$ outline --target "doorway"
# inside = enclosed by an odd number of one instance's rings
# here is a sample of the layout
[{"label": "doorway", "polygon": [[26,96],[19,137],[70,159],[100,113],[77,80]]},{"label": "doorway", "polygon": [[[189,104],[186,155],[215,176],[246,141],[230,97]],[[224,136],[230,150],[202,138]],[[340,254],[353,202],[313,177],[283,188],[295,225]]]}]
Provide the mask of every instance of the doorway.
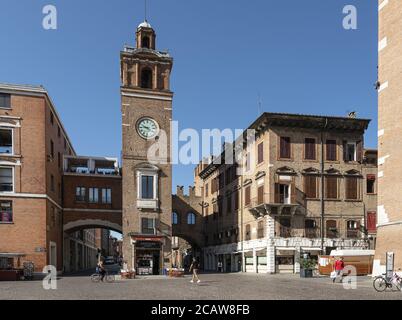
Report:
[{"label": "doorway", "polygon": [[285,204],[289,204],[291,203],[290,198],[290,185],[286,184],[280,184],[279,187],[280,203]]},{"label": "doorway", "polygon": [[57,269],[57,247],[56,243],[52,242],[50,242],[49,247],[49,264]]}]

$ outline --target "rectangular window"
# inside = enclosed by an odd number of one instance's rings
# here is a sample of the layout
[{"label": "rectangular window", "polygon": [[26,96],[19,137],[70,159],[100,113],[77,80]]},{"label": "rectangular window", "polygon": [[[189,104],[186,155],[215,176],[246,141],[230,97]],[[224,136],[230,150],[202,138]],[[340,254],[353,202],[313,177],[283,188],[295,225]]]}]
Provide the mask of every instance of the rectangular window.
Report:
[{"label": "rectangular window", "polygon": [[62,137],[61,136],[61,130],[59,125],[58,127],[58,138]]},{"label": "rectangular window", "polygon": [[358,238],[359,234],[360,223],[357,221],[347,221],[347,238],[351,238],[353,239]]},{"label": "rectangular window", "polygon": [[248,185],[245,189],[245,204],[246,206],[250,204],[251,200],[251,187],[249,186]]},{"label": "rectangular window", "polygon": [[344,151],[345,157],[344,161],[357,161],[357,152],[356,143],[354,142],[346,142],[344,145],[345,150]]},{"label": "rectangular window", "polygon": [[368,175],[367,178],[367,186],[366,190],[367,194],[375,194],[375,188],[376,176],[374,175]]},{"label": "rectangular window", "polygon": [[9,223],[13,222],[12,206],[12,202],[10,201],[1,201],[0,204],[0,223]]},{"label": "rectangular window", "polygon": [[264,221],[262,221],[258,222],[258,224],[257,235],[258,239],[264,238],[265,235],[264,228],[265,230],[264,225]]},{"label": "rectangular window", "polygon": [[54,177],[52,174],[50,177],[50,183],[51,191],[54,192],[55,190],[55,182]]},{"label": "rectangular window", "polygon": [[289,218],[280,218],[279,221],[279,229],[280,237],[284,238],[288,238],[292,237],[291,224],[291,219]]},{"label": "rectangular window", "polygon": [[338,177],[334,176],[327,176],[326,178],[325,176],[326,188],[326,198],[329,199],[338,199]]},{"label": "rectangular window", "polygon": [[52,111],[50,113],[50,122],[53,126],[54,122],[54,115]]},{"label": "rectangular window", "polygon": [[263,185],[259,187],[258,186],[257,199],[258,205],[263,204],[264,202],[264,187]]},{"label": "rectangular window", "polygon": [[205,186],[205,197],[208,197],[209,189],[209,187],[208,182]]},{"label": "rectangular window", "polygon": [[155,219],[147,218],[142,218],[141,220],[142,224],[141,222],[142,229],[141,227],[142,233],[142,234],[151,235],[155,235]]},{"label": "rectangular window", "polygon": [[283,159],[290,159],[291,157],[291,141],[290,137],[280,137],[280,158]]},{"label": "rectangular window", "polygon": [[66,152],[67,148],[67,141],[65,137],[64,138],[64,149]]},{"label": "rectangular window", "polygon": [[251,227],[248,223],[248,225],[246,225],[245,232],[245,239],[246,241],[251,240]]},{"label": "rectangular window", "polygon": [[10,109],[11,107],[11,98],[10,94],[4,94],[0,93],[0,108],[5,108]]},{"label": "rectangular window", "polygon": [[357,200],[358,198],[358,178],[356,177],[347,177],[345,178],[346,192],[346,199],[351,200]]},{"label": "rectangular window", "polygon": [[102,203],[105,204],[111,204],[112,202],[112,189],[110,188],[103,188],[102,191]]},{"label": "rectangular window", "polygon": [[227,198],[226,204],[227,202],[226,210],[227,214],[230,214],[232,211],[232,198],[230,194]]},{"label": "rectangular window", "polygon": [[58,152],[58,166],[59,170],[61,167],[61,154],[62,153]]},{"label": "rectangular window", "polygon": [[336,140],[327,140],[326,143],[326,160],[329,161],[337,161],[337,145]]},{"label": "rectangular window", "polygon": [[306,138],[305,141],[305,160],[316,160],[316,143],[314,138]]},{"label": "rectangular window", "polygon": [[376,232],[377,226],[377,216],[375,211],[371,212],[368,212],[367,215],[367,226],[368,232]]},{"label": "rectangular window", "polygon": [[239,192],[237,191],[235,191],[234,196],[234,210],[238,210],[239,208]]},{"label": "rectangular window", "polygon": [[89,188],[89,202],[92,203],[98,203],[99,199],[98,200],[99,196],[99,192],[98,188]]},{"label": "rectangular window", "polygon": [[84,187],[76,187],[76,201],[81,202],[85,202],[86,200],[86,188]]},{"label": "rectangular window", "polygon": [[0,154],[13,154],[12,131],[12,129],[10,129],[0,128]]},{"label": "rectangular window", "polygon": [[50,140],[50,153],[52,158],[54,158],[54,144],[53,140]]},{"label": "rectangular window", "polygon": [[304,185],[305,194],[306,198],[312,199],[316,199],[317,197],[317,176],[313,175],[307,175],[304,177],[305,187]]},{"label": "rectangular window", "polygon": [[0,167],[0,192],[13,192],[13,169],[11,168]]},{"label": "rectangular window", "polygon": [[148,176],[144,175],[142,176],[141,177],[141,198],[144,199],[153,199],[155,198],[154,191],[154,176]]},{"label": "rectangular window", "polygon": [[258,145],[258,164],[261,164],[264,160],[264,144],[263,142]]}]

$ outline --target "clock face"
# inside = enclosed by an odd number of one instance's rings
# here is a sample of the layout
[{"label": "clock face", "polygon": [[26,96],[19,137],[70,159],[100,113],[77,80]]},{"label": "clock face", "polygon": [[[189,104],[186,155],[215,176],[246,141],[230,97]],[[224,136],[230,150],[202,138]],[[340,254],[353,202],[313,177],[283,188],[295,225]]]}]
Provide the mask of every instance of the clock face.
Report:
[{"label": "clock face", "polygon": [[137,125],[137,130],[140,136],[146,139],[150,139],[155,137],[158,133],[159,129],[159,127],[156,121],[150,118],[143,118],[141,119],[140,119]]}]

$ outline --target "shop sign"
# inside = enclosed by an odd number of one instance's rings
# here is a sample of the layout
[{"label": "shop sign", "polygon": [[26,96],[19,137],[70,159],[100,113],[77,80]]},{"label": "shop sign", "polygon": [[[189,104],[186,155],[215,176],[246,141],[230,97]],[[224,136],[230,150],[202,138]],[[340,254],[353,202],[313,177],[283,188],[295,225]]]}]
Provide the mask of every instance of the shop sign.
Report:
[{"label": "shop sign", "polygon": [[160,242],[142,241],[137,241],[136,246],[137,248],[152,249],[159,249],[161,248],[161,244]]}]

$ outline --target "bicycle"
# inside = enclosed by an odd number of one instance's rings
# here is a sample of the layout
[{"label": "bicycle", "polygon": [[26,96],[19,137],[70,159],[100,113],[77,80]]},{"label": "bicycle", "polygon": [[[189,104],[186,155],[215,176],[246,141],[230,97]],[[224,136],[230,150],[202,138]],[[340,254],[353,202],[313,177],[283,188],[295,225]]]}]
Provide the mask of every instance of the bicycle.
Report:
[{"label": "bicycle", "polygon": [[386,274],[380,275],[382,276],[377,276],[373,281],[373,285],[374,289],[378,292],[384,292],[387,288],[391,288],[392,289],[394,285],[400,292],[401,290],[402,282],[402,278],[395,272],[391,278],[390,279],[386,277]]},{"label": "bicycle", "polygon": [[[98,272],[91,275],[91,281],[97,283],[99,283],[101,281],[102,275]],[[112,275],[107,272],[106,273],[104,278],[106,281],[106,282],[110,283],[115,281],[114,275]]]}]

